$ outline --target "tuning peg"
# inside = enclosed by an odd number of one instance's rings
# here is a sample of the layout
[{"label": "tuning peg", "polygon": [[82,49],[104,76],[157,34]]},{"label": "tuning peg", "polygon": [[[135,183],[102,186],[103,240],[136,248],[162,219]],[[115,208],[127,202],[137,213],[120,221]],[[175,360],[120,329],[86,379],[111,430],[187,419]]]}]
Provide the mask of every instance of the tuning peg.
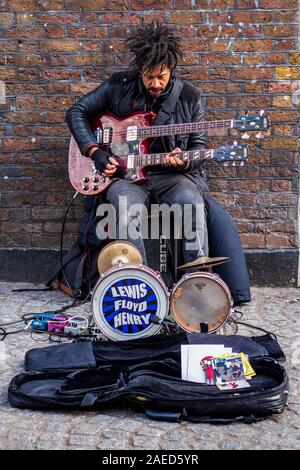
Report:
[{"label": "tuning peg", "polygon": [[222,164],[226,167],[230,166],[229,165],[229,162],[225,162]]},{"label": "tuning peg", "polygon": [[239,143],[236,141],[237,140],[233,141],[233,145],[235,146]]},{"label": "tuning peg", "polygon": [[236,162],[234,160],[232,163],[232,167],[235,167],[236,166]]},{"label": "tuning peg", "polygon": [[257,139],[263,139],[264,137],[264,136],[260,130],[255,136]]},{"label": "tuning peg", "polygon": [[250,137],[248,133],[246,132],[244,132],[241,137],[243,139],[249,139]]},{"label": "tuning peg", "polygon": [[245,112],[245,113],[246,118],[249,114],[249,111],[247,109]]},{"label": "tuning peg", "polygon": [[244,166],[244,161],[240,161],[242,162],[239,162],[239,166],[242,167]]},{"label": "tuning peg", "polygon": [[260,110],[260,114],[259,112],[260,116],[261,116],[265,114],[265,110]]}]

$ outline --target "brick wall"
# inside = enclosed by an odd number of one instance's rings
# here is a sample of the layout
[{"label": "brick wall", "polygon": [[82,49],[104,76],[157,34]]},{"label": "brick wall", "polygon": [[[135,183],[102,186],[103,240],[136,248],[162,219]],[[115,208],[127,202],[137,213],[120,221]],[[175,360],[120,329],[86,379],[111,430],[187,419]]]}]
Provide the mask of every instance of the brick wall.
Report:
[{"label": "brick wall", "polygon": [[[93,89],[114,70],[118,70],[128,63],[123,42],[127,33],[134,25],[158,18],[174,26],[183,40],[185,58],[179,68],[182,76],[203,89],[207,98],[207,119],[226,119],[238,116],[246,110],[257,112],[262,108],[266,109],[272,121],[272,126],[263,139],[250,138],[251,158],[244,168],[227,168],[211,165],[208,172],[212,194],[231,214],[237,223],[245,248],[292,248],[297,246],[297,123],[300,109],[292,102],[293,93],[300,88],[298,38],[298,0],[159,0],[43,0],[0,0],[1,45],[0,49],[2,92],[5,84],[6,98],[1,97],[0,108],[1,117],[0,180],[1,201],[0,214],[0,247],[58,247],[62,217],[73,192],[68,180],[67,167],[69,133],[64,122],[65,110],[82,94]],[[70,212],[65,242],[70,245],[82,214],[82,197]],[[238,132],[220,131],[209,137],[212,148],[240,136]]]}]

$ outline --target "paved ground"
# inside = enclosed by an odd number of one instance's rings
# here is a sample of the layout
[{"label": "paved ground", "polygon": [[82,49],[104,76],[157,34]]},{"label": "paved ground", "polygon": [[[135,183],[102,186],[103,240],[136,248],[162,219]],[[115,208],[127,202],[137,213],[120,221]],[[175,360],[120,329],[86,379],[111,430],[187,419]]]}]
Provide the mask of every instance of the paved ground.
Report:
[{"label": "paved ground", "polygon": [[[253,301],[242,308],[244,320],[270,330],[277,334],[279,341],[287,356],[286,366],[290,376],[290,391],[289,404],[284,413],[280,415],[275,415],[257,423],[249,425],[240,424],[223,426],[201,424],[158,422],[145,418],[143,414],[128,409],[85,412],[52,412],[11,409],[7,399],[7,387],[12,377],[23,370],[24,353],[30,348],[48,345],[34,342],[28,332],[9,336],[0,345],[0,449],[134,449],[193,450],[210,449],[299,449],[300,409],[300,400],[298,392],[300,375],[300,334],[299,321],[300,289],[252,288]],[[0,283],[0,323],[16,320],[25,312],[41,312],[50,308],[56,308],[69,301],[61,292],[45,293],[41,292],[11,293],[12,285],[8,283]],[[90,304],[86,304],[72,313],[89,313]],[[259,334],[244,328],[238,331],[248,335]],[[28,284],[18,284],[17,287],[28,287]]]}]

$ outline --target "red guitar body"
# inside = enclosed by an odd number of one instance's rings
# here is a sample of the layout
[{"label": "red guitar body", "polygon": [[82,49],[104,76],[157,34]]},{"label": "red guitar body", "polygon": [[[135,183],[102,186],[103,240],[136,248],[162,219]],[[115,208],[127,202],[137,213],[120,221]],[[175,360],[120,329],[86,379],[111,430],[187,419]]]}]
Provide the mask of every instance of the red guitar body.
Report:
[{"label": "red guitar body", "polygon": [[[128,156],[140,155],[147,154],[149,144],[151,139],[147,138],[143,140],[135,139],[128,141],[127,136],[131,138],[129,129],[132,125],[135,128],[149,127],[155,116],[152,112],[137,112],[120,119],[109,112],[96,118],[91,124],[91,128],[93,132],[97,133],[97,129],[105,139],[106,133],[111,135],[112,137],[105,145],[109,146],[113,155],[114,155],[119,163],[119,169],[129,173],[127,165],[128,160]],[[78,191],[87,195],[94,195],[101,192],[115,180],[114,178],[105,178],[101,177],[95,168],[92,161],[82,155],[73,137],[70,140],[68,169],[70,181],[73,187]],[[135,169],[136,177],[134,182],[138,184],[142,183],[147,179],[145,175],[146,171],[146,166]],[[128,179],[131,179],[129,175]]]}]

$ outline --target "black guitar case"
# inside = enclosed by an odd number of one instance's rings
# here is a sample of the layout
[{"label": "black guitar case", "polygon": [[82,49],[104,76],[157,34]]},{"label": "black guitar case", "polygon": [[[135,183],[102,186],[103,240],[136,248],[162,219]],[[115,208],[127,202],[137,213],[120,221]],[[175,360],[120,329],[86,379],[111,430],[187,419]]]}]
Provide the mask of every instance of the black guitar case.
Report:
[{"label": "black guitar case", "polygon": [[[189,335],[181,334],[169,336],[160,335],[135,341],[119,343],[105,341],[91,342],[78,342],[35,349],[27,352],[25,362],[28,371],[13,378],[9,386],[8,397],[12,406],[20,408],[47,409],[103,409],[108,405],[114,404],[142,408],[149,418],[175,421],[186,420],[197,422],[223,423],[238,422],[250,423],[271,414],[283,412],[288,396],[288,379],[285,369],[277,360],[284,360],[284,355],[276,340],[270,335],[254,337],[195,334]],[[232,347],[234,352],[245,352],[249,357],[250,362],[256,373],[250,382],[250,388],[221,391],[214,386],[181,380],[180,346],[188,344],[221,344]]]}]

